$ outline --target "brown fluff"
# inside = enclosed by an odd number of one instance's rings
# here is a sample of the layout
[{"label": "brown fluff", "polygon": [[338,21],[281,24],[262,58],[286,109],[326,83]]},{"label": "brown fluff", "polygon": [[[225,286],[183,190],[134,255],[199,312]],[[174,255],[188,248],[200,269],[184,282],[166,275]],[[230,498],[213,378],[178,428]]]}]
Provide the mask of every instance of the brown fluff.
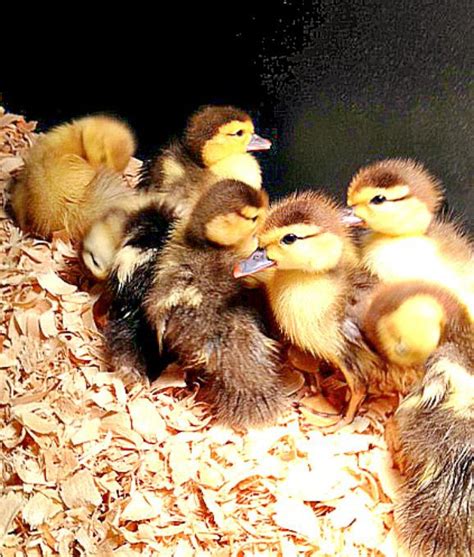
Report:
[{"label": "brown fluff", "polygon": [[455,338],[439,347],[428,361],[424,379],[401,404],[387,429],[387,441],[404,478],[395,511],[396,527],[400,540],[414,557],[466,557],[474,555],[474,479],[474,338],[472,325],[466,325],[456,332]]},{"label": "brown fluff", "polygon": [[[145,299],[145,310],[149,322],[156,332],[160,351],[171,351],[185,370],[195,375],[202,384],[202,397],[212,405],[216,417],[221,423],[237,426],[256,426],[271,422],[287,405],[283,382],[279,374],[281,365],[279,345],[265,334],[265,328],[255,298],[255,292],[246,290],[231,274],[237,256],[235,250],[249,250],[246,245],[260,224],[267,204],[266,194],[236,181],[223,181],[212,186],[199,200],[189,218],[177,225],[156,263],[153,284]],[[232,230],[241,229],[240,237],[230,246],[228,240],[229,224]]]},{"label": "brown fluff", "polygon": [[[351,421],[367,393],[407,392],[422,375],[422,367],[402,368],[386,363],[367,343],[360,333],[358,319],[358,305],[354,302],[363,296],[370,284],[366,284],[364,274],[359,272],[356,253],[348,231],[341,223],[341,210],[330,200],[322,194],[314,192],[305,192],[285,199],[273,207],[259,236],[260,250],[265,250],[266,257],[274,263],[272,278],[265,283],[270,305],[282,335],[293,344],[303,350],[341,370],[346,378],[351,394],[351,398],[344,418],[338,426]],[[251,261],[252,257],[244,262],[244,267]]]},{"label": "brown fluff", "polygon": [[107,116],[88,116],[59,126],[40,136],[25,156],[25,165],[12,188],[12,206],[18,222],[22,229],[47,238],[55,231],[65,229],[73,239],[80,239],[92,222],[98,218],[113,204],[119,203],[133,195],[120,174],[128,163],[135,149],[135,141],[130,130],[123,122]]}]

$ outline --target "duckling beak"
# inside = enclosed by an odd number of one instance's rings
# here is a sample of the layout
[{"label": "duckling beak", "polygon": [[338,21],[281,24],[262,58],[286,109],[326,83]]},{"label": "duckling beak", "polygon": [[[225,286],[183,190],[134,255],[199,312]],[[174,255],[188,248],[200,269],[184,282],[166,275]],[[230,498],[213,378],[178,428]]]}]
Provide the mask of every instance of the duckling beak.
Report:
[{"label": "duckling beak", "polygon": [[342,221],[345,224],[352,226],[364,226],[365,224],[364,220],[355,215],[354,208],[350,207],[348,207],[343,210]]},{"label": "duckling beak", "polygon": [[259,248],[252,254],[248,258],[237,263],[234,268],[233,273],[234,278],[239,278],[251,275],[270,267],[274,266],[276,263],[268,258],[265,249]]},{"label": "duckling beak", "polygon": [[254,151],[266,150],[270,149],[272,144],[270,140],[264,138],[254,133],[251,137],[249,144],[247,146],[247,152]]}]

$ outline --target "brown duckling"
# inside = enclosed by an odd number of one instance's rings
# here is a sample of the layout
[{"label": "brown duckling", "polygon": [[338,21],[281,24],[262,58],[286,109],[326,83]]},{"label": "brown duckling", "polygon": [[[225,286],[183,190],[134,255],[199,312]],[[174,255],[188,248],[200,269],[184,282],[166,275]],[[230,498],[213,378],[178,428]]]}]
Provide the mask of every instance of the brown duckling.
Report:
[{"label": "brown duckling", "polygon": [[[253,236],[263,220],[268,201],[266,194],[240,182],[226,180],[214,184],[202,195],[189,217],[179,221],[153,263],[153,269],[127,275],[137,280],[142,276],[153,283],[146,286],[125,284],[126,291],[136,288],[138,298],[144,299],[139,310],[144,312],[147,325],[155,334],[158,342],[154,357],[156,361],[165,354],[167,364],[169,354],[173,355],[186,372],[195,376],[202,384],[201,394],[213,407],[217,419],[224,424],[240,426],[262,425],[274,419],[287,405],[283,381],[279,374],[281,364],[279,345],[267,335],[255,298],[255,294],[233,279],[232,270],[238,254],[249,254],[257,243]],[[130,315],[124,315],[120,323],[117,319],[112,325],[111,340],[117,339],[117,325],[133,331],[136,325],[128,322]],[[121,277],[120,252],[115,265],[114,276]],[[120,349],[120,344],[111,346],[113,353]]]},{"label": "brown duckling", "polygon": [[353,178],[348,188],[347,201],[352,210],[352,222],[361,224],[369,229],[369,233],[362,237],[362,262],[365,268],[382,282],[398,282],[404,280],[425,280],[434,282],[451,290],[469,307],[470,315],[474,317],[474,251],[472,242],[455,225],[435,218],[443,199],[443,193],[439,181],[428,173],[421,164],[409,159],[387,159],[362,168]]},{"label": "brown duckling", "polygon": [[120,174],[126,167],[135,149],[135,140],[128,126],[117,119],[102,115],[85,117],[56,127],[39,137],[25,157],[25,165],[12,188],[12,207],[19,224],[23,230],[48,238],[53,232],[65,229],[73,239],[80,239],[90,224],[104,214],[111,204],[119,204],[133,195]]},{"label": "brown duckling", "polygon": [[200,199],[187,220],[178,224],[159,258],[155,269],[153,285],[146,298],[145,305],[146,315],[156,331],[159,345],[175,354],[182,368],[196,376],[202,384],[202,395],[213,407],[217,419],[224,424],[240,426],[258,426],[272,421],[287,405],[283,380],[279,373],[281,366],[279,345],[265,334],[265,327],[257,305],[253,300],[254,294],[233,278],[232,270],[238,256],[250,253],[256,245],[255,234],[262,222],[268,202],[266,194],[243,183],[227,180],[213,185]]},{"label": "brown duckling", "polygon": [[220,179],[234,179],[244,182],[259,190],[262,183],[260,166],[255,158],[249,152],[270,149],[271,142],[255,134],[254,124],[246,112],[231,106],[204,106],[190,117],[181,140],[171,144],[155,157],[146,163],[138,185],[139,189],[158,193],[162,201],[162,209],[164,214],[172,219],[183,216],[190,210],[193,202],[208,185]]},{"label": "brown duckling", "polygon": [[362,331],[376,348],[387,360],[403,366],[423,365],[425,375],[399,407],[387,427],[386,436],[394,458],[405,479],[399,494],[400,500],[396,513],[396,525],[401,539],[412,555],[427,556],[455,556],[468,555],[473,548],[472,516],[474,504],[473,481],[474,445],[474,327],[466,309],[451,292],[435,284],[418,281],[409,281],[378,286],[372,294],[361,320]]},{"label": "brown duckling", "polygon": [[[203,191],[213,183],[222,179],[241,180],[257,189],[261,188],[261,171],[258,162],[249,152],[270,148],[271,142],[255,134],[253,122],[248,114],[232,106],[206,106],[192,115],[188,122],[181,141],[174,142],[154,158],[145,164],[137,188],[143,192],[124,210],[117,211],[113,206],[107,215],[96,222],[85,236],[82,253],[83,261],[95,277],[102,280],[107,277],[116,253],[123,240],[123,234],[129,219],[133,220],[139,207],[145,208],[149,200],[149,210],[159,210],[162,214],[163,227],[159,235],[165,236],[169,225],[174,219],[186,216]],[[158,232],[155,225],[154,233]]]},{"label": "brown duckling", "polygon": [[455,341],[446,343],[436,350],[427,362],[425,378],[402,403],[387,427],[386,437],[394,458],[404,477],[395,511],[396,529],[403,544],[414,557],[466,557],[474,554],[474,386],[474,338],[472,326],[459,332]]}]

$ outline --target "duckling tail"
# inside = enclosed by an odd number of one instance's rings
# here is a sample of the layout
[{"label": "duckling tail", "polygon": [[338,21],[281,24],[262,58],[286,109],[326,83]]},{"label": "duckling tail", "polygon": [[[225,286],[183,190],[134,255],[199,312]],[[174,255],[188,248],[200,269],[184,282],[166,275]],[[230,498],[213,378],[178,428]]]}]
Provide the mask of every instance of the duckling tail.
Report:
[{"label": "duckling tail", "polygon": [[209,337],[204,341],[206,362],[201,379],[202,386],[200,397],[211,404],[214,414],[219,422],[225,425],[240,427],[257,427],[272,423],[289,405],[289,399],[285,391],[284,377],[280,374],[281,366],[279,350],[277,343],[264,335],[255,324],[241,316],[237,319],[229,319],[226,324],[226,331],[218,337]]},{"label": "duckling tail", "polygon": [[436,352],[428,362],[426,375],[421,385],[402,402],[394,417],[393,428],[396,432],[399,454],[394,457],[402,463],[400,467],[405,479],[395,513],[396,524],[400,539],[414,557],[468,557],[474,554],[473,524],[474,504],[474,484],[473,480],[474,458],[474,406],[472,369],[461,356],[458,348],[452,345],[445,345]]}]

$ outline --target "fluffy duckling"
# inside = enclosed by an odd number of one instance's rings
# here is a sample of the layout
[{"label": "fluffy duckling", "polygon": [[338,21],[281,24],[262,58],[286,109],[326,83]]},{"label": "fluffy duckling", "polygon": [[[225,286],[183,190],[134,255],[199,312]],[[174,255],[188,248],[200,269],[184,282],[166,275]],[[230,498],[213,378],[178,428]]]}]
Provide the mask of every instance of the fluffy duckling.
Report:
[{"label": "fluffy duckling", "polygon": [[298,348],[342,371],[350,388],[350,399],[343,419],[338,423],[338,427],[352,421],[369,388],[373,391],[390,381],[394,383],[411,382],[406,378],[386,377],[383,362],[364,342],[357,329],[348,320],[348,312],[353,296],[354,283],[357,279],[357,255],[348,230],[340,221],[342,212],[338,206],[323,194],[311,190],[282,200],[272,208],[259,236],[259,248],[246,260],[239,262],[234,271],[234,276],[239,277],[259,272],[264,269],[274,267],[273,275],[265,282],[269,303],[283,337]]},{"label": "fluffy duckling", "polygon": [[135,140],[129,128],[122,122],[109,116],[99,115],[82,118],[59,126],[40,136],[25,157],[25,165],[12,188],[12,207],[21,229],[47,238],[55,231],[66,229],[72,238],[81,238],[87,228],[109,208],[110,204],[119,203],[133,194],[120,175],[127,165],[135,149]]},{"label": "fluffy duckling", "polygon": [[[147,325],[156,336],[155,366],[159,357],[173,355],[186,372],[195,375],[202,384],[201,394],[213,407],[217,419],[224,424],[239,426],[260,425],[272,420],[286,407],[285,384],[279,374],[281,364],[279,348],[276,342],[266,335],[261,316],[253,300],[255,294],[233,279],[232,269],[238,255],[250,253],[257,243],[253,236],[263,220],[268,201],[266,194],[240,182],[228,180],[215,183],[200,198],[190,216],[176,224],[170,238],[152,263],[153,269],[129,275],[153,280],[151,286],[146,285],[147,296],[142,285],[136,288],[143,300],[139,309],[144,312]],[[130,324],[131,315],[124,315],[122,320],[112,324],[111,341],[121,336],[116,334],[118,328],[134,332],[139,319]],[[121,342],[113,343],[112,352],[121,351]],[[116,275],[122,272],[123,266],[116,262]]]},{"label": "fluffy duckling", "polygon": [[255,132],[253,122],[248,114],[232,106],[206,106],[191,116],[184,132],[182,140],[173,143],[154,158],[145,164],[137,187],[144,193],[130,204],[126,211],[118,211],[112,208],[105,218],[97,221],[86,234],[82,254],[83,261],[91,273],[100,280],[106,278],[116,253],[123,240],[123,234],[128,218],[133,219],[137,208],[146,206],[148,198],[153,211],[160,211],[165,219],[158,217],[164,225],[159,235],[165,236],[169,223],[188,214],[203,191],[213,183],[222,179],[233,179],[245,182],[257,189],[261,188],[261,172],[259,164],[249,152],[271,148],[271,142],[258,136]]},{"label": "fluffy duckling", "polygon": [[158,193],[162,201],[162,207],[164,214],[172,219],[183,216],[191,209],[193,202],[208,185],[222,179],[236,179],[260,190],[262,184],[260,165],[249,152],[270,149],[271,142],[255,134],[254,124],[246,112],[231,106],[205,106],[190,117],[181,140],[173,143],[146,164],[137,188]]},{"label": "fluffy duckling", "polygon": [[450,289],[468,306],[470,313],[474,317],[474,252],[472,242],[461,233],[453,224],[435,218],[443,200],[443,193],[439,181],[428,173],[420,163],[407,159],[387,159],[362,168],[353,178],[348,188],[347,201],[352,210],[352,222],[359,222],[370,230],[362,239],[362,261],[365,268],[382,282],[398,282],[404,280],[428,280]]},{"label": "fluffy duckling", "polygon": [[[154,248],[157,242],[161,244],[161,240],[166,237],[171,222],[161,214],[160,201],[152,194],[137,192],[133,196],[127,197],[126,202],[114,203],[100,218],[93,222],[84,235],[81,245],[80,255],[84,264],[97,280],[106,280],[113,266],[115,257],[120,248],[135,244],[133,237],[134,226],[137,225],[137,241],[135,253],[138,261],[141,256],[140,250],[144,251]],[[149,214],[157,215],[148,231],[149,237],[145,232],[147,223],[151,222]],[[139,218],[143,211],[143,219]]]},{"label": "fluffy duckling", "polygon": [[387,441],[404,478],[395,512],[395,525],[400,539],[413,557],[466,557],[474,554],[474,484],[473,480],[474,466],[474,338],[472,326],[458,333],[454,343],[444,343],[427,362],[425,378],[401,404],[386,430]]}]

